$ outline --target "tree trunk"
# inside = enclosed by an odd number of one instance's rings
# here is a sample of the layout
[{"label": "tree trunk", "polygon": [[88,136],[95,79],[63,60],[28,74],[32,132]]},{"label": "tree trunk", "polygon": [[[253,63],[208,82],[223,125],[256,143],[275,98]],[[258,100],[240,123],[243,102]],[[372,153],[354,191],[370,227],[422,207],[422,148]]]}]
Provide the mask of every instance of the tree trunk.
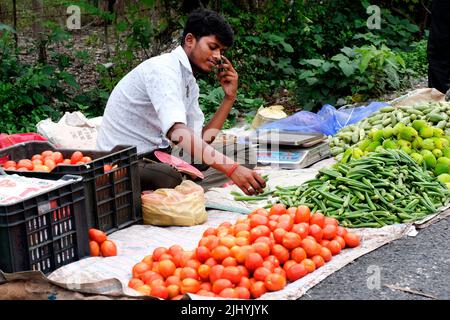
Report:
[{"label": "tree trunk", "polygon": [[5,23],[4,21],[6,20],[5,13],[3,13],[7,11],[5,7],[5,4],[2,4],[0,1],[0,23]]},{"label": "tree trunk", "polygon": [[44,63],[47,61],[46,45],[43,36],[42,18],[44,15],[43,5],[42,0],[32,0],[32,7],[34,15],[32,26],[32,31],[33,37],[37,44],[38,48],[38,61]]},{"label": "tree trunk", "polygon": [[18,43],[17,26],[17,11],[16,0],[13,0],[13,27],[16,32],[14,34],[15,46],[17,50],[18,47]]}]

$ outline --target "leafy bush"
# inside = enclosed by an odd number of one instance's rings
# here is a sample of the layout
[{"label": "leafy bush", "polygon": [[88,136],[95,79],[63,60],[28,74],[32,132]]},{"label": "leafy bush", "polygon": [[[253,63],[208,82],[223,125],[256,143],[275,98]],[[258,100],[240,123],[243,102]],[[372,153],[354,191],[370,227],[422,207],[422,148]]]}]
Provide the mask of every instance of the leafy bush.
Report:
[{"label": "leafy bush", "polygon": [[[224,93],[222,87],[214,87],[206,82],[206,81],[202,79],[198,81],[200,89],[199,105],[205,115],[205,123],[207,123],[212,117],[220,105],[224,97]],[[249,112],[257,108],[263,104],[263,99],[259,98],[249,98],[244,95],[241,91],[238,91],[237,98],[231,111],[227,119],[224,124],[224,129],[227,129],[233,126],[236,122],[237,117],[239,116],[240,112]]]},{"label": "leafy bush", "polygon": [[59,116],[64,109],[62,104],[67,96],[67,92],[72,86],[76,85],[72,76],[61,67],[37,63],[33,65],[28,65],[18,60],[13,44],[10,32],[6,32],[0,39],[0,108],[2,116],[0,119],[0,126],[4,132],[10,133],[17,132],[35,131],[34,125],[39,121],[45,118],[50,117],[54,118]]},{"label": "leafy bush", "polygon": [[342,53],[337,54],[328,60],[320,59],[306,59],[301,62],[306,68],[299,72],[299,82],[298,95],[303,107],[310,110],[324,103],[335,104],[339,97],[352,96],[353,101],[359,102],[365,99],[369,96],[376,96],[384,92],[389,89],[400,89],[405,83],[411,73],[406,67],[401,55],[397,54],[384,45],[379,48],[372,46],[352,47],[354,48],[344,47],[341,51]]},{"label": "leafy bush", "polygon": [[426,76],[428,71],[428,66],[427,43],[427,38],[422,40],[414,43],[410,45],[410,50],[400,52],[401,55],[407,66],[413,71],[415,76]]},{"label": "leafy bush", "polygon": [[[4,32],[0,39],[0,111],[2,115],[0,119],[0,127],[2,131],[7,133],[36,131],[35,125],[40,121],[47,118],[51,118],[56,121],[67,111],[86,110],[87,106],[91,106],[89,116],[98,113],[98,109],[91,103],[97,98],[102,96],[98,91],[95,96],[80,92],[80,87],[75,78],[67,69],[72,66],[73,58],[66,54],[58,52],[53,45],[65,41],[71,36],[55,25],[51,24],[51,31],[45,34],[43,40],[48,56],[48,61],[27,63],[19,60],[13,42],[11,31]],[[33,50],[38,49],[34,46]]]},{"label": "leafy bush", "polygon": [[[345,97],[354,101],[376,96],[388,90],[396,90],[406,84],[411,76],[426,75],[426,41],[422,39],[416,22],[420,19],[422,7],[418,0],[389,0],[295,1],[275,0],[258,2],[258,8],[246,8],[252,2],[228,1],[209,1],[210,6],[216,5],[231,24],[236,34],[235,45],[224,53],[233,63],[239,74],[239,92],[235,106],[224,127],[233,125],[238,115],[252,115],[261,105],[277,102],[279,92],[289,92],[281,98],[288,97],[290,106],[297,105],[310,110],[326,102],[333,104],[340,98]],[[18,60],[9,36],[0,40],[0,107],[3,116],[0,120],[0,126],[9,132],[34,130],[34,124],[41,119],[48,117],[58,118],[65,111],[80,110],[89,117],[101,115],[109,94],[122,77],[143,60],[169,50],[173,48],[186,18],[181,10],[181,2],[173,0],[158,1],[146,0],[126,4],[126,18],[106,12],[93,5],[96,1],[80,0],[76,2],[82,9],[83,17],[98,17],[107,22],[110,46],[109,66],[100,63],[96,66],[98,77],[95,85],[87,89],[81,89],[69,71],[74,65],[74,59],[84,59],[86,63],[92,63],[86,53],[80,52],[69,56],[58,51],[54,44],[66,45],[71,36],[55,24],[47,26],[52,30],[46,36],[44,44],[49,53],[48,61],[41,63],[25,63]],[[214,114],[222,101],[223,91],[212,76],[201,76],[199,80],[200,92],[200,104],[208,120]],[[369,4],[379,5],[382,10],[381,30],[368,30],[366,23],[369,16],[365,10]],[[93,34],[86,42],[86,46],[101,46],[104,39]],[[70,0],[45,0],[62,4],[72,4]]]},{"label": "leafy bush", "polygon": [[[230,4],[222,9],[230,15],[229,20],[237,34],[236,45],[227,52],[236,60],[242,89],[263,98],[268,102],[279,87],[294,88],[297,93],[296,101],[302,108],[311,109],[325,103],[335,103],[339,98],[350,96],[357,100],[380,94],[388,90],[395,90],[407,83],[411,74],[410,68],[416,67],[407,65],[399,52],[409,49],[409,44],[417,38],[419,29],[416,25],[386,9],[381,10],[382,23],[380,30],[368,30],[366,9],[370,4],[367,0],[359,1],[321,1],[320,6],[314,1],[302,2],[272,1],[257,14],[250,12],[243,13]],[[406,61],[414,63],[411,55]],[[381,8],[387,7],[380,4]],[[341,47],[344,52],[340,53]]]}]

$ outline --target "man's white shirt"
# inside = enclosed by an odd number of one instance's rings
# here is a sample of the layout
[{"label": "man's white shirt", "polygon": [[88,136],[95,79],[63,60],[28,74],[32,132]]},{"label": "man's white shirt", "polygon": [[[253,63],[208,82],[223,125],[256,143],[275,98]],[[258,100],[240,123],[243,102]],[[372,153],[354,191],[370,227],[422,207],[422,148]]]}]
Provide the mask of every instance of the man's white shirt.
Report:
[{"label": "man's white shirt", "polygon": [[156,149],[165,148],[170,144],[166,136],[169,129],[177,122],[183,123],[193,130],[197,135],[201,135],[202,128],[204,123],[204,115],[198,104],[199,88],[195,78],[188,58],[182,47],[178,46],[172,52],[153,57],[141,63],[120,80],[109,97],[97,139],[97,149],[102,150],[110,150],[117,145],[136,145],[138,154],[146,153]]}]

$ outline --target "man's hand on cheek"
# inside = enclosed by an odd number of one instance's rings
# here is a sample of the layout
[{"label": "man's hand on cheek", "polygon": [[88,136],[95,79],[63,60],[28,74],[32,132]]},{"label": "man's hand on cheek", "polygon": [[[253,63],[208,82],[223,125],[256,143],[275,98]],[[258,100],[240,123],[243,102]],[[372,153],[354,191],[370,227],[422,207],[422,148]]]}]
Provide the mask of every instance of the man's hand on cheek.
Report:
[{"label": "man's hand on cheek", "polygon": [[224,91],[226,98],[230,98],[235,99],[237,95],[238,81],[238,75],[236,71],[230,61],[224,56],[222,56],[222,63],[217,66],[221,70],[218,74],[218,79]]}]

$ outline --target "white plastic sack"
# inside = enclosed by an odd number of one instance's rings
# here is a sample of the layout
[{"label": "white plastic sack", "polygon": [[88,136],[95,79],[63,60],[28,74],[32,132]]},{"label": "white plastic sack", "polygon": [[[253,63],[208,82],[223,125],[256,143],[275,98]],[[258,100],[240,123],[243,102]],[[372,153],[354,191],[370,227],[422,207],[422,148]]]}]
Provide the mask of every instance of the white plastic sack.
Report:
[{"label": "white plastic sack", "polygon": [[91,119],[86,118],[83,113],[77,111],[72,113],[66,112],[62,118],[56,123],[49,119],[42,120],[36,125],[38,133],[45,137],[58,148],[85,150],[96,150],[96,142],[99,128],[103,117],[99,117]]}]

